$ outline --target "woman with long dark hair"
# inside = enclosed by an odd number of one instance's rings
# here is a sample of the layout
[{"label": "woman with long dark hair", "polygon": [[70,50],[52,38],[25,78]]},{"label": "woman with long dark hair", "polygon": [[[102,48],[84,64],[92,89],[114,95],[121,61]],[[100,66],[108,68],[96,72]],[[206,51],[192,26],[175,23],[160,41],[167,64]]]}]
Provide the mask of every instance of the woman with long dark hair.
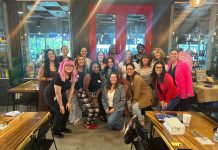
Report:
[{"label": "woman with long dark hair", "polygon": [[[144,112],[145,114],[144,110],[151,110],[152,91],[150,87],[135,70],[135,66],[131,63],[128,63],[126,66],[127,75],[126,78],[129,81],[131,89],[132,95],[131,100],[132,98],[132,110],[134,115],[138,116],[139,122],[140,120],[141,125],[144,125]],[[141,111],[142,109],[143,111]]]},{"label": "woman with long dark hair", "polygon": [[183,111],[188,111],[189,105],[189,99],[187,98],[194,96],[193,88],[192,84],[192,80],[191,71],[186,63],[179,60],[178,59],[178,51],[175,49],[173,49],[170,53],[170,60],[168,64],[168,73],[172,76],[175,86],[177,86],[179,90],[180,94],[181,101],[180,102],[177,108],[178,110]]},{"label": "woman with long dark hair", "polygon": [[[61,62],[59,67],[58,74],[55,75],[53,79],[50,83],[45,89],[44,92],[44,96],[45,100],[50,108],[54,118],[53,119],[53,125],[52,127],[54,132],[54,136],[58,138],[63,138],[64,136],[61,132],[67,133],[71,133],[71,129],[66,128],[68,118],[71,107],[71,100],[73,96],[75,82],[77,81],[77,73],[74,64],[72,60],[65,60]],[[67,97],[66,93],[67,90],[69,90],[68,95]]]},{"label": "woman with long dark hair", "polygon": [[56,61],[56,57],[54,51],[50,49],[46,49],[44,55],[44,62],[41,66],[38,73],[38,78],[40,82],[39,83],[39,92],[38,107],[39,111],[49,111],[49,108],[46,103],[44,99],[43,93],[45,88],[51,81],[56,74],[58,69],[58,62]]},{"label": "woman with long dark hair", "polygon": [[123,131],[122,129],[126,128],[123,122],[122,117],[124,109],[125,99],[126,97],[124,85],[118,84],[118,77],[116,73],[114,72],[112,72],[109,76],[109,78],[107,83],[108,84],[104,86],[102,94],[102,99],[101,99],[106,113],[107,113],[108,120],[108,124],[110,129],[114,129],[116,130]]},{"label": "woman with long dark hair", "polygon": [[111,57],[109,57],[106,61],[106,66],[104,70],[103,69],[102,74],[103,84],[106,84],[108,79],[109,79],[110,74],[113,72],[117,72],[117,70],[114,63],[114,59]]},{"label": "woman with long dark hair", "polygon": [[152,81],[154,87],[158,97],[160,101],[161,108],[159,109],[168,111],[173,110],[175,110],[176,106],[179,104],[180,100],[179,96],[179,92],[178,88],[174,85],[174,83],[173,79],[170,74],[167,73],[164,66],[165,64],[161,61],[157,61],[154,65],[152,73],[153,80]]},{"label": "woman with long dark hair", "polygon": [[105,70],[104,69],[106,66],[106,59],[105,54],[101,51],[99,51],[96,56],[96,60],[101,66],[101,70]]}]

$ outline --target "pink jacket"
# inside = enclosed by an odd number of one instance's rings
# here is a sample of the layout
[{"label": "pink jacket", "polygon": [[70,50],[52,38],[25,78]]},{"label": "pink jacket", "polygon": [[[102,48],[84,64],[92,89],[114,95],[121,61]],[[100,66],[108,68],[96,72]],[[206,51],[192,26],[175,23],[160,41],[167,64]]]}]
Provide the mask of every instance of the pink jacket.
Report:
[{"label": "pink jacket", "polygon": [[[194,94],[192,84],[192,79],[191,72],[187,64],[186,63],[179,60],[178,59],[175,75],[175,81],[180,93],[180,98],[182,99],[186,99],[188,94],[191,94],[189,95],[194,96]],[[170,62],[168,65],[168,71],[169,69],[170,68],[172,64]]]}]

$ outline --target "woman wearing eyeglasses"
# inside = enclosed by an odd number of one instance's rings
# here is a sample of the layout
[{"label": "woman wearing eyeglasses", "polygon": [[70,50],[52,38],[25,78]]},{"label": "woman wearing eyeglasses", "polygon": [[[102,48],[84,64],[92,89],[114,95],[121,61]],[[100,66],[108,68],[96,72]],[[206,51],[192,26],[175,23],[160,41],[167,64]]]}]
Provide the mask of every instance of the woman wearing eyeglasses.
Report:
[{"label": "woman wearing eyeglasses", "polygon": [[144,116],[145,110],[151,110],[152,91],[149,85],[147,84],[146,83],[140,75],[135,71],[135,67],[132,63],[128,63],[126,66],[126,73],[127,71],[126,79],[129,81],[131,89],[132,95],[132,107],[133,115],[137,115],[141,125],[144,125]]},{"label": "woman wearing eyeglasses", "polygon": [[[73,96],[75,82],[77,81],[77,73],[74,64],[72,60],[65,60],[60,63],[58,72],[48,86],[45,88],[44,93],[44,97],[46,102],[50,108],[51,112],[53,116],[53,124],[52,129],[53,127],[54,136],[57,138],[63,138],[64,136],[61,132],[67,133],[71,133],[71,129],[66,128],[68,118],[71,107],[71,100]],[[67,90],[69,90],[68,94],[69,94],[67,97],[66,92]]]},{"label": "woman wearing eyeglasses", "polygon": [[164,111],[169,111],[174,110],[177,105],[178,105],[180,101],[179,92],[178,88],[174,85],[174,83],[173,79],[170,74],[167,73],[165,69],[164,64],[162,61],[157,61],[154,65],[153,72],[152,70],[153,85],[160,101],[161,108],[160,109]]}]

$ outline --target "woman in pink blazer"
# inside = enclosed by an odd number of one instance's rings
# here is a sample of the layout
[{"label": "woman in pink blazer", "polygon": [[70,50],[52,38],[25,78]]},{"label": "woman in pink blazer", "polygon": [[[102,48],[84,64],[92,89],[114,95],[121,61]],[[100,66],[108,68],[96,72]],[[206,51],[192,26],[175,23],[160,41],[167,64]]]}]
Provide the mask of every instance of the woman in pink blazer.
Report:
[{"label": "woman in pink blazer", "polygon": [[179,60],[178,59],[178,51],[174,49],[170,51],[170,61],[168,65],[168,73],[172,76],[174,80],[174,84],[178,87],[180,94],[181,101],[180,102],[177,109],[181,111],[187,111],[189,106],[189,103],[188,98],[194,96],[194,94],[192,84],[192,79],[191,72],[187,64],[186,63]]}]

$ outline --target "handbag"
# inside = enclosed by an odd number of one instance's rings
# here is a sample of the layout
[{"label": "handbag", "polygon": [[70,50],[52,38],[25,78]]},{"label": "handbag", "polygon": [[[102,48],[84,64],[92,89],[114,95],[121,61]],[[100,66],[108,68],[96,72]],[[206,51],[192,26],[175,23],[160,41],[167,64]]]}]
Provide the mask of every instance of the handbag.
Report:
[{"label": "handbag", "polygon": [[124,135],[124,142],[127,144],[129,144],[133,142],[136,135],[136,134],[132,126],[127,126],[127,128]]}]

